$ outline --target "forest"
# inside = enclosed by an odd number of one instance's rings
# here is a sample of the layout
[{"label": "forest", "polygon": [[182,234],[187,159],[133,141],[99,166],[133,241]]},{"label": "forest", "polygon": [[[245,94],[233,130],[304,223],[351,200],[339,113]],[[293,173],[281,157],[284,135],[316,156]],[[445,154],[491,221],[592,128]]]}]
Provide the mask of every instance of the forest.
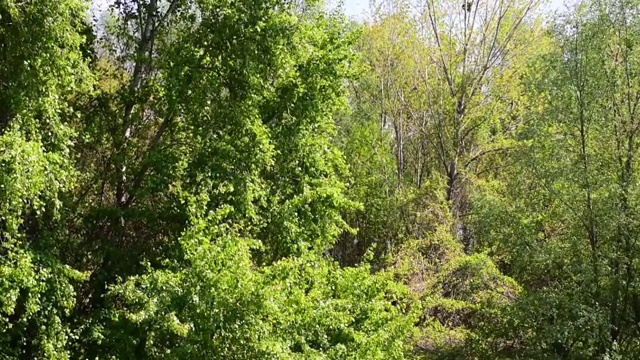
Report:
[{"label": "forest", "polygon": [[640,359],[640,0],[583,0],[552,10],[540,0],[374,0],[365,18],[345,16],[344,5],[305,0],[0,0],[0,359],[426,359],[588,359]]}]

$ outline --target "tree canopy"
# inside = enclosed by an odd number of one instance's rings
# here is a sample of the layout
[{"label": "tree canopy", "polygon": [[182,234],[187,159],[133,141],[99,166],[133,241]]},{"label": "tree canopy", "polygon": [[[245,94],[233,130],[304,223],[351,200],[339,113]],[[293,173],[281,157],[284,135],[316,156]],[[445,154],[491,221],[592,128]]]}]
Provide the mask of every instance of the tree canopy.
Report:
[{"label": "tree canopy", "polygon": [[86,0],[0,0],[0,359],[633,359],[640,351],[640,189],[637,172],[640,146],[640,3],[634,0],[584,0],[551,14],[539,0],[441,0],[372,2],[369,16],[359,22],[321,1],[255,0],[118,0],[96,3]]}]

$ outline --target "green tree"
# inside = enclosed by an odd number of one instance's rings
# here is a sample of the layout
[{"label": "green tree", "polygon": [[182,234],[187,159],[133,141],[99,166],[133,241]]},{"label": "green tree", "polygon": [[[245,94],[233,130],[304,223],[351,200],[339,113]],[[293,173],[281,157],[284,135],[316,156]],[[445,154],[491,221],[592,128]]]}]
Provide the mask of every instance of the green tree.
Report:
[{"label": "green tree", "polygon": [[[78,266],[91,271],[92,277],[82,287],[87,300],[77,307],[75,320],[82,336],[75,354],[80,357],[155,358],[164,356],[242,358],[289,356],[402,358],[411,318],[402,316],[385,297],[389,282],[369,277],[367,269],[343,271],[323,256],[347,226],[341,215],[355,205],[345,197],[346,163],[332,141],[335,131],[332,115],[344,105],[344,79],[349,76],[352,37],[339,15],[321,12],[321,4],[308,3],[303,7],[280,0],[237,3],[217,0],[156,2],[143,0],[114,3],[101,49],[107,54],[94,63],[98,81],[95,93],[85,99],[87,121],[79,125],[86,136],[76,149],[81,154],[82,184],[77,187],[79,226]],[[347,284],[364,286],[363,294],[334,289]],[[284,284],[291,288],[271,305],[270,298]],[[318,281],[317,293],[306,294],[306,283]],[[313,272],[296,273],[308,263],[319,266]],[[298,311],[289,311],[285,305],[298,301]],[[385,350],[383,339],[390,339],[394,345]],[[384,307],[389,315],[372,316]],[[387,325],[398,328],[387,333],[381,329]],[[296,332],[283,331],[289,324]]]},{"label": "green tree", "polygon": [[[405,357],[405,340],[411,333],[413,315],[408,307],[406,290],[396,284],[386,275],[370,276],[368,268],[340,269],[335,263],[313,253],[284,259],[271,266],[256,268],[251,258],[251,249],[257,242],[240,237],[241,228],[220,223],[221,216],[212,216],[207,219],[195,220],[193,227],[186,231],[181,241],[187,254],[188,266],[178,265],[171,270],[152,271],[115,287],[109,296],[113,301],[127,306],[118,308],[114,315],[117,325],[104,335],[104,350],[114,358],[200,358],[205,357],[231,359],[401,359]],[[392,301],[404,304],[392,306]]]},{"label": "green tree", "polygon": [[[503,325],[510,319],[501,311],[517,299],[521,287],[500,271],[489,257],[483,254],[467,255],[474,249],[470,232],[471,196],[482,179],[496,172],[502,155],[514,145],[514,135],[521,124],[527,101],[520,93],[525,62],[536,53],[526,37],[540,34],[532,3],[511,3],[503,8],[499,2],[478,4],[477,19],[466,18],[468,34],[452,22],[434,20],[434,16],[445,16],[446,10],[426,7],[424,13],[414,13],[407,4],[391,2],[376,10],[372,23],[365,26],[363,39],[356,45],[366,71],[349,85],[351,112],[340,119],[340,142],[352,171],[350,194],[365,206],[346,219],[358,232],[343,235],[336,252],[342,263],[351,264],[363,261],[365,251],[375,247],[373,262],[377,267],[389,266],[398,280],[410,288],[423,306],[422,317],[417,324],[420,331],[415,347],[416,354],[430,358],[458,358],[474,356],[489,343],[475,344],[484,334],[483,328]],[[448,2],[452,16],[461,22],[466,15]],[[464,135],[462,141],[454,141],[456,131]],[[449,171],[453,160],[454,169],[465,167],[452,175]],[[440,37],[447,37],[447,43],[438,45]],[[463,103],[463,111],[458,113],[455,106]]]},{"label": "green tree", "polygon": [[6,0],[0,3],[0,247],[0,334],[0,355],[6,358],[68,358],[67,346],[72,340],[72,333],[66,322],[75,302],[74,284],[82,278],[82,274],[70,268],[61,253],[60,242],[65,239],[61,218],[63,193],[73,186],[75,172],[70,154],[74,131],[69,125],[78,114],[69,106],[67,99],[86,90],[91,78],[82,55],[85,3],[73,0],[56,2],[40,1],[25,2]]},{"label": "green tree", "polygon": [[473,191],[473,181],[484,172],[483,159],[510,149],[510,140],[520,121],[518,114],[523,110],[523,100],[514,97],[519,81],[519,69],[523,61],[535,51],[531,40],[539,36],[538,1],[475,1],[461,6],[460,2],[444,1],[427,1],[414,11],[405,3],[385,3],[376,10],[370,33],[370,45],[363,51],[377,77],[376,97],[379,102],[382,126],[389,125],[393,130],[394,144],[399,178],[409,180],[419,188],[430,178],[445,182],[443,190],[454,221],[452,230],[470,253],[474,246],[473,236],[463,220],[472,207],[469,198]]},{"label": "green tree", "polygon": [[513,153],[514,168],[502,174],[480,195],[475,221],[479,236],[504,270],[518,280],[527,291],[512,314],[522,329],[516,336],[520,353],[532,357],[558,355],[568,358],[632,357],[637,351],[637,327],[634,323],[637,310],[636,259],[638,250],[634,239],[637,233],[635,172],[637,145],[636,106],[637,100],[637,31],[636,4],[624,1],[606,3],[594,1],[583,3],[553,26],[557,45],[552,52],[531,65],[529,98],[536,99],[526,126],[520,129],[520,149]]}]

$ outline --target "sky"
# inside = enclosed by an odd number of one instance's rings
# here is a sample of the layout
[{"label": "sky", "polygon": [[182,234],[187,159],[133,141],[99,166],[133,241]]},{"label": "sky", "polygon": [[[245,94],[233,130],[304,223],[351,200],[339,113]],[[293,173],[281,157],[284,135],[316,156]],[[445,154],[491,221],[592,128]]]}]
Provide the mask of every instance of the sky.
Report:
[{"label": "sky", "polygon": [[[366,14],[368,10],[370,4],[370,0],[343,0],[345,14],[350,17],[361,20],[367,17]],[[554,10],[562,9],[566,3],[574,1],[569,0],[547,0],[549,9]]]},{"label": "sky", "polygon": [[346,15],[352,17],[359,19],[363,17],[364,12],[368,11],[369,4],[369,0],[344,0],[344,7]]},{"label": "sky", "polygon": [[[361,20],[367,17],[366,14],[368,10],[370,4],[370,0],[342,0],[344,5],[344,10],[347,16],[352,17],[356,19]],[[564,4],[567,2],[574,2],[571,0],[546,0],[550,3],[548,5],[550,9],[554,10],[563,8]],[[107,4],[111,2],[110,0],[91,0],[93,6],[99,9],[104,9]],[[337,0],[328,0],[329,3],[337,3]]]}]

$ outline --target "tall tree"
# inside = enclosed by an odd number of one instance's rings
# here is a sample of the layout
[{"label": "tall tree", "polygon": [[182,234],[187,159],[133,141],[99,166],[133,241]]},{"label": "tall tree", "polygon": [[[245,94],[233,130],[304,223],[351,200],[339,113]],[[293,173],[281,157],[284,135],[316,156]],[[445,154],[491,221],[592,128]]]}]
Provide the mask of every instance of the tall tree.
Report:
[{"label": "tall tree", "polygon": [[0,267],[0,334],[0,355],[7,358],[67,358],[71,332],[65,321],[74,305],[74,285],[83,276],[69,267],[61,253],[63,248],[59,243],[65,239],[63,222],[61,218],[63,193],[72,187],[75,173],[70,155],[73,132],[69,124],[77,115],[67,102],[70,97],[87,90],[90,77],[81,52],[86,5],[81,1],[21,1],[5,0],[0,3]]},{"label": "tall tree", "polygon": [[534,356],[553,353],[569,358],[615,356],[626,358],[637,352],[637,327],[635,323],[637,304],[636,264],[632,259],[637,257],[638,248],[635,241],[638,221],[635,210],[637,191],[634,181],[637,163],[637,51],[635,46],[638,22],[636,4],[627,1],[605,2],[584,2],[555,25],[557,48],[532,66],[529,99],[539,99],[532,108],[529,121],[520,134],[522,148],[514,154],[515,168],[499,177],[501,183],[486,188],[479,202],[476,217],[478,233],[504,269],[514,276],[530,292],[522,301],[520,310],[532,337],[524,336],[522,350]]},{"label": "tall tree", "polygon": [[454,233],[470,252],[473,248],[473,238],[464,220],[471,206],[469,197],[474,179],[482,172],[478,166],[484,158],[510,149],[508,142],[521,120],[522,102],[509,87],[519,82],[518,69],[523,60],[533,52],[533,41],[540,33],[536,10],[538,1],[473,1],[463,4],[447,1],[425,1],[414,9],[407,4],[386,3],[377,10],[371,30],[372,45],[364,51],[378,77],[378,88],[382,125],[388,124],[393,127],[398,174],[400,178],[410,177],[418,188],[428,179],[436,177],[446,182],[443,191],[454,219]]},{"label": "tall tree", "polygon": [[[373,307],[341,307],[361,301],[361,294],[335,288],[352,280],[363,286],[365,299],[378,299],[393,288],[384,278],[368,278],[368,270],[343,271],[323,256],[346,226],[340,215],[354,205],[345,197],[342,176],[347,171],[341,154],[330,139],[335,133],[332,114],[344,104],[343,80],[350,74],[351,38],[340,16],[325,13],[317,3],[298,4],[281,0],[235,2],[213,0],[173,1],[133,0],[113,3],[109,26],[100,46],[106,55],[96,62],[97,91],[85,100],[87,121],[80,125],[85,137],[77,147],[84,176],[77,192],[80,246],[77,264],[93,274],[82,290],[83,301],[76,308],[76,321],[82,334],[75,355],[81,357],[158,358],[169,352],[178,357],[221,357],[242,359],[281,356],[313,356],[333,358],[360,353],[372,358],[402,357],[410,318],[404,316],[386,300],[373,302]],[[375,320],[398,328],[386,334],[367,320],[376,309],[389,312]],[[311,324],[323,320],[312,313],[326,304],[333,304],[326,311],[327,321],[314,331]],[[361,339],[389,339],[394,345],[384,350]],[[286,311],[286,303],[299,301],[299,313]],[[293,327],[290,333],[276,327],[283,322]],[[284,298],[272,296],[285,286]],[[317,268],[313,273],[303,270],[310,266]]]}]

